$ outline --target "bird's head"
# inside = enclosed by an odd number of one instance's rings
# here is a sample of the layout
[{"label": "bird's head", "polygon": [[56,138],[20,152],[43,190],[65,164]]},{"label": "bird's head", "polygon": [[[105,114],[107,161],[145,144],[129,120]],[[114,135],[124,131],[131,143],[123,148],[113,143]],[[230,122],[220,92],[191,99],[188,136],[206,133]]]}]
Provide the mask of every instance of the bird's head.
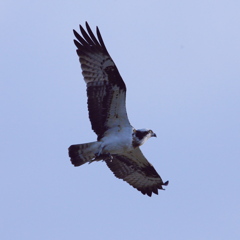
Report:
[{"label": "bird's head", "polygon": [[133,133],[133,146],[136,147],[140,146],[146,142],[149,138],[153,137],[157,137],[155,133],[151,130],[147,129],[141,129],[135,130],[134,128]]}]

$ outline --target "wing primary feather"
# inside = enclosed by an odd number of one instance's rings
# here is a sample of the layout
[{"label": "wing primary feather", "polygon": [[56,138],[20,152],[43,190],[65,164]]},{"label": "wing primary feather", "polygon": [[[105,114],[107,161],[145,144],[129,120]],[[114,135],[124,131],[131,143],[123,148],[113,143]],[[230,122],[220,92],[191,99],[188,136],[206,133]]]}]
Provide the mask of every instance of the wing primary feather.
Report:
[{"label": "wing primary feather", "polygon": [[81,48],[82,46],[78,41],[74,39],[74,43],[77,48]]},{"label": "wing primary feather", "polygon": [[88,46],[87,40],[86,42],[74,29],[73,32],[75,36],[81,44],[80,43],[80,48],[84,47],[81,45]]},{"label": "wing primary feather", "polygon": [[99,41],[102,47],[103,47],[107,54],[109,54],[107,50],[101,35],[99,28],[97,26],[96,30]]},{"label": "wing primary feather", "polygon": [[89,44],[93,46],[97,44],[90,38],[92,37],[89,37],[89,36],[81,25],[80,26],[80,30],[88,45]]},{"label": "wing primary feather", "polygon": [[96,38],[91,29],[87,22],[86,23],[86,27],[89,34],[93,42],[99,47],[101,47],[100,43],[99,42]]}]

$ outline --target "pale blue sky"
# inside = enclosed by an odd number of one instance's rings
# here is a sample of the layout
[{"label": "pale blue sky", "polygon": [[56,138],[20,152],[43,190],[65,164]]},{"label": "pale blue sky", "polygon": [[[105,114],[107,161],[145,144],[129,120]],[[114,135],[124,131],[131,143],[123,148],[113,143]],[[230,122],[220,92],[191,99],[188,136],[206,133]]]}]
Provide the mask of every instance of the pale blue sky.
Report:
[{"label": "pale blue sky", "polygon": [[[10,1],[0,2],[1,43],[0,48],[1,127],[0,210],[0,239],[9,240],[65,240],[74,239],[97,240],[163,239],[167,240],[240,239],[240,163],[240,13],[240,2],[236,0],[222,1],[175,1],[132,1],[128,4],[121,1]],[[132,125],[137,128],[151,128],[159,137],[149,140],[141,149],[165,181],[170,181],[166,190],[150,198],[143,195],[121,180],[116,178],[103,162],[74,168],[69,161],[67,149],[71,144],[93,141],[97,138],[91,129],[87,113],[86,91],[74,45],[72,30],[88,21],[94,32],[96,24],[100,29],[105,43],[127,86],[127,110]]]}]

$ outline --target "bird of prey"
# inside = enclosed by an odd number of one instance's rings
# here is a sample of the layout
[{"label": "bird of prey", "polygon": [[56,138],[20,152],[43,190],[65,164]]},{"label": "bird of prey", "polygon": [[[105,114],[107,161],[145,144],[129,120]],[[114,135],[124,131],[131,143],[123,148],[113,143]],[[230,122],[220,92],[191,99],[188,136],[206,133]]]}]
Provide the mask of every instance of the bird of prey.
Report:
[{"label": "bird of prey", "polygon": [[86,30],[80,25],[81,37],[74,29],[73,31],[76,38],[74,42],[77,48],[76,52],[79,58],[83,76],[87,86],[87,90],[89,118],[91,123],[92,129],[97,135],[97,141],[88,143],[71,145],[68,150],[71,161],[74,166],[79,166],[85,163],[103,160],[114,174],[118,178],[122,179],[144,194],[151,196],[153,193],[158,194],[158,189],[163,189],[162,185],[168,185],[168,181],[163,182],[161,178],[157,172],[144,156],[139,147],[152,137],[156,137],[156,135],[151,129],[136,129],[132,127],[127,116],[126,105],[126,86],[114,62],[108,52],[104,43],[98,27],[96,28],[97,38],[93,33],[86,21]]}]

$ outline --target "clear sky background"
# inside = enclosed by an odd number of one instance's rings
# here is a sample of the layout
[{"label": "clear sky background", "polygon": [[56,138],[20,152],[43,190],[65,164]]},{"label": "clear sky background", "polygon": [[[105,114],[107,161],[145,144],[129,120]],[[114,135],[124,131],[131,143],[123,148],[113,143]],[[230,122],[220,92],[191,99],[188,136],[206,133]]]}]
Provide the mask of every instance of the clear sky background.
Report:
[{"label": "clear sky background", "polygon": [[[1,144],[0,193],[0,240],[66,240],[73,239],[98,240],[163,239],[167,240],[240,239],[240,43],[240,4],[239,0],[163,1],[98,1],[16,1],[10,0],[0,2],[0,25],[1,29],[0,60]],[[96,24],[100,29],[105,43],[127,86],[127,109],[131,124],[136,128],[151,128],[159,137],[150,139],[141,149],[163,179],[170,182],[165,191],[151,197],[145,196],[121,180],[116,179],[103,161],[75,168],[70,163],[67,150],[71,144],[93,141],[97,138],[92,131],[88,117],[86,91],[74,45],[72,29],[78,29],[78,24],[84,24],[87,20],[95,33]]]}]

